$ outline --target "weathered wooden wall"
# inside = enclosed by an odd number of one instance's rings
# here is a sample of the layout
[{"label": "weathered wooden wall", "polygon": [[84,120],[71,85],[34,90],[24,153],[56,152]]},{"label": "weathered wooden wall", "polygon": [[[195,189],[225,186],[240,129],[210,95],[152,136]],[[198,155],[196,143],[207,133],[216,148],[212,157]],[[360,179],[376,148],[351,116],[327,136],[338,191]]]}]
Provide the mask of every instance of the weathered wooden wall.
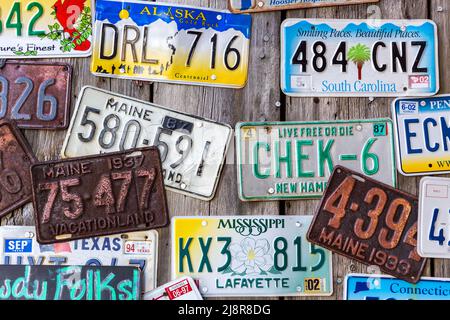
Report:
[{"label": "weathered wooden wall", "polygon": [[[89,69],[90,59],[69,59],[69,63],[74,66],[73,105],[82,86],[91,85],[152,102],[178,110],[224,122],[234,126],[238,121],[313,120],[324,120],[390,117],[390,107],[391,99],[377,99],[372,102],[368,99],[328,98],[315,99],[287,98],[281,93],[279,81],[280,35],[280,24],[286,18],[302,17],[319,18],[343,18],[364,19],[373,17],[387,19],[398,19],[431,18],[438,24],[440,41],[441,81],[441,93],[449,92],[450,73],[445,65],[450,58],[450,48],[449,44],[450,4],[448,0],[381,0],[378,5],[362,5],[267,13],[253,15],[253,23],[249,77],[247,86],[241,90],[237,90],[152,83],[138,83],[127,80],[113,80],[91,76]],[[300,201],[244,203],[238,199],[234,150],[233,146],[228,157],[217,194],[213,201],[205,202],[168,192],[169,207],[171,216],[190,215],[230,215],[234,214],[251,215],[255,214],[276,215],[311,215],[319,201]],[[35,131],[27,131],[26,135],[40,160],[57,159],[59,155],[65,132]],[[334,255],[333,261],[334,275],[334,295],[329,299],[342,299],[343,279],[348,272],[366,272],[366,267],[342,257]],[[159,250],[158,285],[168,281],[170,276],[170,229],[159,230],[160,240]],[[3,219],[0,224],[34,225],[31,203]],[[440,277],[450,277],[450,263],[443,260],[434,260],[429,265],[425,274]],[[226,0],[170,0],[169,2],[221,9],[226,9]],[[399,188],[414,194],[418,193],[418,179],[399,177]]]}]

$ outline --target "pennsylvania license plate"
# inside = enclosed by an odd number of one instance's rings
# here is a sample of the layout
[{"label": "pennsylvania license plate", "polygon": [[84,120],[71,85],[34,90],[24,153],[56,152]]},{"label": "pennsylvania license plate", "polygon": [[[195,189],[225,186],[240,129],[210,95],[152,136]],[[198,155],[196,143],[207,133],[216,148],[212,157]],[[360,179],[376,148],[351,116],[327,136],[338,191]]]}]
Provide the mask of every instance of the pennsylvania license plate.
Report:
[{"label": "pennsylvania license plate", "polygon": [[334,252],[368,265],[379,267],[383,272],[412,283],[418,282],[427,260],[419,256],[416,249],[417,245],[417,230],[418,202],[417,198],[355,172],[342,167],[337,167],[331,178],[327,189],[308,232],[307,239],[311,242],[324,247]]},{"label": "pennsylvania license plate", "polygon": [[231,296],[328,296],[332,294],[332,262],[330,252],[307,242],[305,235],[313,217],[308,216],[250,216],[225,216],[221,217],[204,217],[172,218],[172,277],[190,276],[199,282],[200,291],[204,297]]},{"label": "pennsylvania license plate", "polygon": [[239,123],[236,127],[236,143],[237,149],[239,196],[244,201],[251,201],[293,199],[320,198],[327,186],[328,179],[335,165],[343,165],[370,176],[392,186],[396,186],[396,175],[394,154],[392,121],[387,119],[340,121],[328,122],[283,122]]},{"label": "pennsylvania license plate", "polygon": [[183,277],[168,283],[152,291],[147,293],[143,295],[143,300],[203,300],[203,299],[193,279],[189,277]]},{"label": "pennsylvania license plate", "polygon": [[91,87],[84,87],[81,93],[63,146],[62,153],[63,158],[90,155],[153,145],[159,148],[163,165],[163,174],[165,185],[171,190],[208,201],[213,198],[218,184],[227,149],[232,136],[232,130],[230,126],[205,119],[170,110],[150,103]]},{"label": "pennsylvania license plate", "polygon": [[450,160],[449,151],[450,145],[449,141],[450,137],[450,95],[443,95],[430,98],[406,99],[397,99],[393,104],[393,114],[396,136],[396,143],[398,167],[400,172],[406,176],[412,176],[450,173]]},{"label": "pennsylvania license plate", "polygon": [[404,281],[389,276],[377,275],[351,274],[346,277],[344,287],[344,300],[450,300],[450,279],[433,278],[427,277],[421,278],[418,283],[413,285]]},{"label": "pennsylvania license plate", "polygon": [[92,28],[91,0],[3,0],[0,12],[0,58],[49,58],[86,57],[91,55]]},{"label": "pennsylvania license plate", "polygon": [[241,88],[245,86],[247,79],[251,25],[251,16],[231,14],[226,11],[221,11],[177,5],[128,0],[96,0],[95,41],[91,70],[95,75],[108,77],[214,86],[220,87]]},{"label": "pennsylvania license plate", "polygon": [[369,3],[375,3],[380,1],[378,0],[287,0],[289,1],[283,0],[228,0],[229,5],[229,9],[233,12],[240,13],[247,13],[271,11],[278,10],[301,9],[305,8],[322,7],[342,5],[356,4]]},{"label": "pennsylvania license plate", "polygon": [[290,96],[305,96],[309,97],[326,96],[396,97],[401,96],[431,96],[439,91],[438,50],[437,25],[431,20],[352,20],[288,19],[283,22],[281,29],[281,86],[284,93]]},{"label": "pennsylvania license plate", "polygon": [[85,239],[50,245],[40,245],[36,239],[36,231],[34,227],[5,226],[0,228],[0,264],[11,265],[83,265],[106,266],[136,266],[141,269],[143,277],[143,292],[147,292],[156,288],[158,240],[158,235],[156,231],[135,232],[118,235]]}]

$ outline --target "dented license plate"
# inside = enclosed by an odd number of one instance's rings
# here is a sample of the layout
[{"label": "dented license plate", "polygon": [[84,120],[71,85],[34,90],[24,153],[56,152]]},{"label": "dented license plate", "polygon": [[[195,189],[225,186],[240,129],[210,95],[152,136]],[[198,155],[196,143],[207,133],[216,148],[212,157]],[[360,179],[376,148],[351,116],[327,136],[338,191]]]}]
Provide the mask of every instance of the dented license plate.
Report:
[{"label": "dented license plate", "polygon": [[168,214],[161,167],[158,150],[152,147],[125,152],[112,153],[98,156],[91,156],[72,159],[39,163],[31,167],[33,187],[33,196],[38,243],[48,244],[97,236],[101,236],[127,232],[140,231],[162,227],[168,224]]},{"label": "dented license plate", "polygon": [[158,288],[151,292],[147,293],[143,296],[143,300],[203,300],[203,299],[198,289],[196,284],[192,278],[188,277],[184,277],[170,282]]}]

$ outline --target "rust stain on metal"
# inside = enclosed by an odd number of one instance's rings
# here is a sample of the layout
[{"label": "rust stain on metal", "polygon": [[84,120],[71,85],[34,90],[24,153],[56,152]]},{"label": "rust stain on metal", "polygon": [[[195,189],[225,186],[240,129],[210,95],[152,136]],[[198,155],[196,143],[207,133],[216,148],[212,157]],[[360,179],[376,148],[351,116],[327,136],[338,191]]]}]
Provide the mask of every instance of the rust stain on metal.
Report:
[{"label": "rust stain on metal", "polygon": [[160,228],[166,226],[169,222],[166,198],[161,163],[158,150],[155,146],[122,152],[112,153],[96,156],[89,156],[56,161],[38,163],[31,168],[33,195],[38,241],[45,244],[98,236]]},{"label": "rust stain on metal", "polygon": [[308,232],[307,237],[309,241],[337,253],[365,264],[379,266],[383,272],[412,283],[418,282],[425,266],[427,260],[418,255],[417,250],[418,199],[414,196],[393,188],[355,172],[338,166],[331,177],[326,191]]}]

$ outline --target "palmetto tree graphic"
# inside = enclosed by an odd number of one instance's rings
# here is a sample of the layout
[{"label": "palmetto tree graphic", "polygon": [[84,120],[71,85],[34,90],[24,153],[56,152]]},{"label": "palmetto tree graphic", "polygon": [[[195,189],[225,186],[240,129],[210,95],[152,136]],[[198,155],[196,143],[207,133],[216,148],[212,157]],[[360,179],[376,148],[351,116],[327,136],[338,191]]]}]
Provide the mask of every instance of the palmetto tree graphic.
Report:
[{"label": "palmetto tree graphic", "polygon": [[362,70],[365,62],[369,61],[371,58],[371,53],[369,47],[363,44],[357,44],[349,49],[348,56],[349,59],[357,65],[358,71],[358,80],[362,80]]}]

